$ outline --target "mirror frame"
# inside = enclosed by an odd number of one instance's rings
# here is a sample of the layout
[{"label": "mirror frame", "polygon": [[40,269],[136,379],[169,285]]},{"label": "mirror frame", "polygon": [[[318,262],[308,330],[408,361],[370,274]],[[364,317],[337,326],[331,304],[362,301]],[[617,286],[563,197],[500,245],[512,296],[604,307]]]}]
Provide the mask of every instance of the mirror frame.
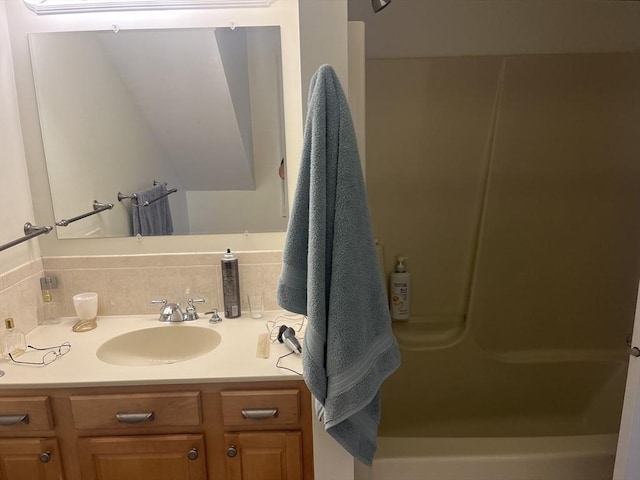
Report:
[{"label": "mirror frame", "polygon": [[87,12],[100,12],[142,10],[160,10],[186,8],[217,8],[245,6],[245,7],[268,6],[274,0],[126,0],[122,1],[104,0],[23,0],[27,8],[39,14],[53,14]]},{"label": "mirror frame", "polygon": [[[279,26],[281,39],[285,142],[287,156],[288,198],[293,199],[302,146],[303,129],[302,120],[303,116],[300,33],[297,1],[275,1],[267,7],[255,8],[201,8],[96,12],[49,15],[37,15],[21,2],[10,2],[6,5],[24,142],[36,223],[44,225],[55,224],[35,94],[35,90],[28,48],[28,34],[37,33],[120,29],[168,29],[173,28]],[[41,256],[64,256],[200,252],[223,251],[228,247],[238,251],[267,250],[282,250],[286,232],[217,235],[212,234],[160,237],[134,237],[59,240],[53,236],[43,238],[40,244]]]}]

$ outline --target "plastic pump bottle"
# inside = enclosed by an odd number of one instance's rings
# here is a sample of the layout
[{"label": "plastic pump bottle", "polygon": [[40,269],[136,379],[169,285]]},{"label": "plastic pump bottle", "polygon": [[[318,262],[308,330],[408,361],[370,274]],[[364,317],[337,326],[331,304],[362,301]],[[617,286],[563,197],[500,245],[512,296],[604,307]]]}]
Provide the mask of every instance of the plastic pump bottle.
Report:
[{"label": "plastic pump bottle", "polygon": [[390,275],[390,307],[392,320],[408,320],[410,316],[410,273],[407,272],[404,263],[407,257],[397,257],[397,263],[395,267],[395,272]]}]

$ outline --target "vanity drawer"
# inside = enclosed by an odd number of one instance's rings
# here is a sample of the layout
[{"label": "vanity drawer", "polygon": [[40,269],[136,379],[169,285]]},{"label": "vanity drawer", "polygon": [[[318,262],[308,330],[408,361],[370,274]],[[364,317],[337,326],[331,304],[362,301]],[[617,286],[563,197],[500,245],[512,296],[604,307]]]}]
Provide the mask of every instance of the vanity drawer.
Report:
[{"label": "vanity drawer", "polygon": [[221,393],[224,425],[234,427],[241,426],[266,425],[283,426],[299,426],[300,410],[300,393],[298,389],[284,389],[279,390],[233,391],[226,391]]},{"label": "vanity drawer", "polygon": [[108,395],[73,395],[70,399],[74,423],[77,429],[132,428],[136,426],[148,428],[168,426],[193,426],[200,425],[202,417],[200,393],[196,391],[179,393],[155,393]]},{"label": "vanity drawer", "polygon": [[51,410],[50,401],[48,396],[30,396],[28,397],[6,397],[0,398],[0,433],[9,432],[50,430],[54,428],[54,422]]}]

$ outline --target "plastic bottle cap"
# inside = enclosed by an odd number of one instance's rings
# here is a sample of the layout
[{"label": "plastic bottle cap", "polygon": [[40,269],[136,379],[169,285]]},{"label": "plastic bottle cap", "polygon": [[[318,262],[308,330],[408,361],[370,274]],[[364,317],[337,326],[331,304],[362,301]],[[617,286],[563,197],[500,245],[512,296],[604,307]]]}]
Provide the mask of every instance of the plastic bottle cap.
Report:
[{"label": "plastic bottle cap", "polygon": [[13,329],[14,327],[14,319],[10,317],[9,317],[5,319],[5,323],[6,329]]},{"label": "plastic bottle cap", "polygon": [[405,268],[404,261],[408,258],[406,257],[397,257],[397,264],[395,270],[396,272],[401,273],[405,272],[406,270],[406,266]]}]

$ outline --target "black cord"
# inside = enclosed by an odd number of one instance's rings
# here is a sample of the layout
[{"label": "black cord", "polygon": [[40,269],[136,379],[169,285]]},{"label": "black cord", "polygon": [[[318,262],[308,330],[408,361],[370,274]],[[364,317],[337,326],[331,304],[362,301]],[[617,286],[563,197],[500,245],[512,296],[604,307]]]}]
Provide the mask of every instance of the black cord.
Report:
[{"label": "black cord", "polygon": [[282,359],[291,355],[295,353],[293,351],[289,353],[279,357],[276,363],[276,367],[278,368],[287,370],[296,374],[302,376],[302,373],[296,371],[290,368],[283,366],[279,364]]}]

